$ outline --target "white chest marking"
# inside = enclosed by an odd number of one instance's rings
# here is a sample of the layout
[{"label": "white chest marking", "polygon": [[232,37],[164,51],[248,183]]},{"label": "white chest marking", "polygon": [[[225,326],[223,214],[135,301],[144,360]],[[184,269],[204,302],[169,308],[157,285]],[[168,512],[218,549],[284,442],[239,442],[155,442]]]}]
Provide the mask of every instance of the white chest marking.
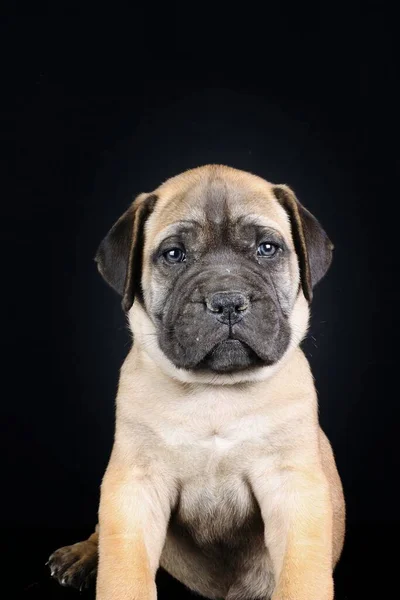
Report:
[{"label": "white chest marking", "polygon": [[198,445],[211,449],[209,450],[222,451],[220,452],[227,451],[235,445],[235,441],[220,436],[215,434],[210,437],[200,441]]}]

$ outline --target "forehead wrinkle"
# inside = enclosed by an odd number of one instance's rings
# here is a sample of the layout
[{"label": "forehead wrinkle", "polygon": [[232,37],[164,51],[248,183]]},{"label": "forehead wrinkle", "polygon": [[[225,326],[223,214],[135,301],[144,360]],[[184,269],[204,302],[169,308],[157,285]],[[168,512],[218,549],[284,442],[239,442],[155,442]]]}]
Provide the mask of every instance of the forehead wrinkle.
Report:
[{"label": "forehead wrinkle", "polygon": [[261,215],[254,213],[249,214],[244,214],[240,216],[236,219],[236,223],[240,226],[241,225],[252,225],[262,227],[267,227],[276,231],[285,239],[285,232],[277,221],[271,218]]},{"label": "forehead wrinkle", "polygon": [[174,224],[186,220],[196,221],[199,226],[205,228],[204,233],[213,229],[215,234],[215,225],[223,224],[225,230],[230,229],[239,217],[253,219],[258,224],[275,229],[291,245],[291,229],[287,213],[276,199],[270,189],[272,184],[255,176],[231,169],[220,167],[207,168],[199,169],[190,174],[184,174],[164,183],[157,191],[159,198],[146,230],[148,242],[152,245],[153,240],[164,234],[165,226]]},{"label": "forehead wrinkle", "polygon": [[229,192],[227,182],[220,177],[215,176],[209,178],[208,184],[204,191],[204,211],[207,221],[217,224],[223,224],[228,225],[230,221],[229,198]]},{"label": "forehead wrinkle", "polygon": [[[252,225],[256,227],[266,227],[275,231],[285,239],[285,233],[276,221],[267,217],[252,213],[254,214],[245,214],[233,219],[219,223],[214,221],[212,235],[220,237],[222,233],[222,229],[229,229],[233,234],[237,226],[243,226]],[[196,229],[204,229],[204,223],[194,219],[182,219],[168,225],[159,231],[152,242],[152,246],[156,247],[167,237],[182,233],[182,231]]]},{"label": "forehead wrinkle", "polygon": [[160,231],[158,233],[155,237],[152,243],[154,246],[158,246],[167,236],[171,236],[181,232],[182,230],[189,229],[193,229],[197,227],[201,227],[201,223],[192,219],[188,219],[184,220],[177,221],[168,225]]}]

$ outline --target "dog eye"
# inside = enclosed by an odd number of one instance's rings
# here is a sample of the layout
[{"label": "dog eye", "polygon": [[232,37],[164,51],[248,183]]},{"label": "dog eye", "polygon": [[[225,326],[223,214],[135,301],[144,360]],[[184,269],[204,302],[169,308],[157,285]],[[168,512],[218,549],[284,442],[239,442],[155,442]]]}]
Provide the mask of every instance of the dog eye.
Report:
[{"label": "dog eye", "polygon": [[165,259],[168,263],[173,264],[184,262],[186,258],[184,251],[179,248],[171,248],[163,253],[163,255]]},{"label": "dog eye", "polygon": [[278,250],[279,248],[277,245],[269,242],[263,242],[258,246],[257,253],[258,256],[267,257],[269,258],[274,256]]}]

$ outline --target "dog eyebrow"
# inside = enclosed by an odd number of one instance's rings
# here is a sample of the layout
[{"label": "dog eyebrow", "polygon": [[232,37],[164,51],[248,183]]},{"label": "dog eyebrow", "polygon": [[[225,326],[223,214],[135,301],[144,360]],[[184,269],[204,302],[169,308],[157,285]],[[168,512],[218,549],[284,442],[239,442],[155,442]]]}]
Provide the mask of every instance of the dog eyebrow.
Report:
[{"label": "dog eyebrow", "polygon": [[247,224],[259,226],[271,226],[275,224],[272,220],[265,216],[253,213],[254,214],[247,214],[238,216],[236,220],[237,224],[242,224],[247,225]]},{"label": "dog eyebrow", "polygon": [[278,223],[275,221],[265,216],[256,214],[249,214],[247,215],[243,215],[238,217],[236,221],[237,225],[241,226],[251,225],[260,229],[264,228],[269,228],[275,231],[283,237],[285,237]]},{"label": "dog eyebrow", "polygon": [[199,227],[202,225],[199,221],[192,219],[182,219],[174,222],[169,225],[163,230],[164,232],[171,229],[172,230],[177,229],[182,226]]},{"label": "dog eyebrow", "polygon": [[179,231],[191,230],[196,227],[201,227],[201,223],[193,219],[182,219],[173,223],[164,228],[156,237],[153,243],[155,247],[168,236],[174,235]]},{"label": "dog eyebrow", "polygon": [[177,221],[171,225],[173,226],[184,225],[189,224],[195,226],[201,226],[201,224],[199,221],[192,219],[185,219],[187,220],[182,219],[182,220]]}]

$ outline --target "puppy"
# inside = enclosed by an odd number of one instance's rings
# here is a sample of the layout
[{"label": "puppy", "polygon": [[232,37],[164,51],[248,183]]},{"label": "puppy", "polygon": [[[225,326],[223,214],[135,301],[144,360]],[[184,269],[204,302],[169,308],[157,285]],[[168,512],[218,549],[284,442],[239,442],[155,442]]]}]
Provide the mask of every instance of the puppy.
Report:
[{"label": "puppy", "polygon": [[96,259],[101,276],[121,295],[135,341],[121,369],[117,398],[115,439],[111,457],[102,483],[98,527],[89,540],[57,551],[50,558],[51,573],[63,584],[81,586],[97,573],[97,600],[156,600],[155,576],[159,565],[193,591],[209,599],[247,600],[333,600],[333,571],[342,551],[345,526],[345,502],[331,447],[319,425],[317,398],[309,365],[299,346],[307,331],[313,288],[330,267],[333,246],[318,221],[300,203],[288,186],[271,184],[255,175],[218,165],[211,165],[188,171],[163,183],[154,193],[139,195],[101,243]]}]

